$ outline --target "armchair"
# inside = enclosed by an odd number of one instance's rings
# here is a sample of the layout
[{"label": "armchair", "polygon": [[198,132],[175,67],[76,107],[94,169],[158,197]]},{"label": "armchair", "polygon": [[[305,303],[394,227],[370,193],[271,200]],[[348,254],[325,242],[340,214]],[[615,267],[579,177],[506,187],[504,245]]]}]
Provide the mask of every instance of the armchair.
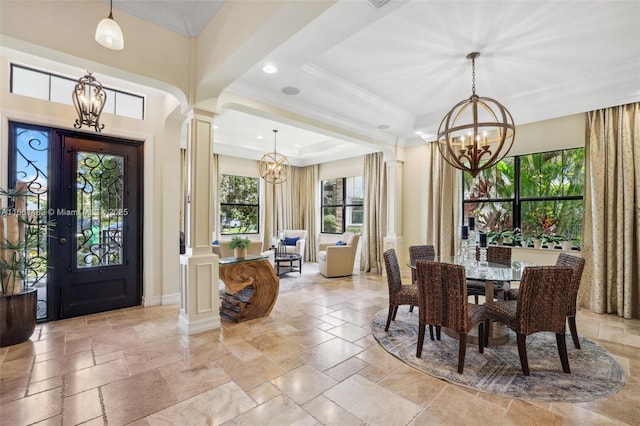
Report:
[{"label": "armchair", "polygon": [[283,230],[283,237],[285,244],[285,249],[286,253],[293,253],[298,254],[302,256],[302,260],[304,261],[305,251],[305,245],[307,234],[307,230]]},{"label": "armchair", "polygon": [[359,235],[347,232],[343,234],[341,240],[344,245],[336,245],[336,243],[322,243],[319,245],[318,262],[319,272],[326,277],[339,277],[352,275],[359,239]]}]

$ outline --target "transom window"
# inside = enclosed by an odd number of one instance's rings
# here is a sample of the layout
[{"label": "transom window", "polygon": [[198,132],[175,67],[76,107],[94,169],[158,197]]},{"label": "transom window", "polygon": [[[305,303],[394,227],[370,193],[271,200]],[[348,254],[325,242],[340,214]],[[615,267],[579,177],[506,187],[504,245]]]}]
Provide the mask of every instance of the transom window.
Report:
[{"label": "transom window", "polygon": [[354,177],[350,177],[325,180],[321,182],[322,204],[321,208],[322,226],[322,233],[329,233],[340,234],[346,231],[361,234],[363,226],[363,203],[364,183],[363,176],[358,176]]},{"label": "transom window", "polygon": [[222,175],[220,182],[220,229],[222,235],[235,234],[257,234],[259,231],[258,221],[259,217],[259,178],[230,175]]},{"label": "transom window", "polygon": [[[71,94],[78,80],[14,64],[11,64],[10,91],[11,93],[68,105],[73,105]],[[104,91],[108,94],[103,111],[111,114],[144,120],[144,113],[145,101],[143,96],[104,87]]]},{"label": "transom window", "polygon": [[580,248],[582,236],[584,181],[584,148],[572,149],[546,152],[505,158],[494,167],[481,171],[475,179],[468,173],[463,173],[464,187],[463,204],[465,221],[467,217],[475,217],[478,230],[486,232],[494,240],[502,236],[513,237],[513,231],[517,230],[515,244],[520,244],[526,247],[537,237],[552,246],[559,241],[572,241],[574,248]]}]

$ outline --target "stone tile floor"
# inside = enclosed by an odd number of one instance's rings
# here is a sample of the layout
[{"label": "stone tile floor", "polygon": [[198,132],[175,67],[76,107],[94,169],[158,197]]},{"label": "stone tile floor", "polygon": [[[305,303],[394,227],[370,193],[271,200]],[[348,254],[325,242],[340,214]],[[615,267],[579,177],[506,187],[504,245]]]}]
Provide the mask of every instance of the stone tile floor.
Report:
[{"label": "stone tile floor", "polygon": [[209,425],[378,425],[553,424],[640,424],[640,322],[582,310],[577,317],[578,331],[608,349],[627,372],[627,383],[621,391],[607,398],[585,403],[544,403],[511,399],[470,391],[420,373],[385,352],[370,335],[369,322],[374,313],[388,306],[386,277],[361,273],[347,278],[313,283],[315,274],[304,274],[297,280],[308,280],[311,284],[281,294],[271,316],[239,324],[224,321],[220,330],[187,336],[178,329],[178,306],[139,307],[40,324],[30,341],[0,350],[0,424],[5,425]]}]

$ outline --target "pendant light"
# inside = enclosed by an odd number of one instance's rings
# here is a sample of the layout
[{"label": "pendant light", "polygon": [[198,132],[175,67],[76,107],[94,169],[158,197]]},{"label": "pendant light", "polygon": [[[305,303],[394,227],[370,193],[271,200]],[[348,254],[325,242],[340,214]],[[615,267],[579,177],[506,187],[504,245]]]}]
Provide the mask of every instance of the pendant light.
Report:
[{"label": "pendant light", "polygon": [[94,78],[89,71],[88,74],[80,78],[74,88],[72,95],[72,100],[78,116],[73,126],[78,129],[85,125],[89,127],[94,127],[96,132],[101,132],[105,125],[99,123],[100,116],[105,104],[107,95],[101,83]]},{"label": "pendant light", "polygon": [[108,17],[101,20],[98,25],[95,34],[95,39],[100,45],[113,50],[122,50],[124,47],[124,40],[121,28],[113,18],[112,10],[113,0],[110,0],[110,12]]},{"label": "pendant light", "polygon": [[269,183],[278,184],[285,182],[288,178],[290,170],[290,165],[287,157],[277,152],[276,147],[276,137],[278,130],[273,130],[274,134],[274,149],[273,153],[265,153],[259,162],[259,172],[263,179]]},{"label": "pendant light", "polygon": [[515,126],[510,112],[496,100],[476,95],[475,78],[475,59],[481,55],[477,52],[472,52],[466,56],[472,61],[472,96],[456,104],[446,115],[441,122],[438,132],[438,147],[443,158],[454,167],[468,172],[474,177],[482,170],[492,166],[505,157],[512,147],[515,136]]}]

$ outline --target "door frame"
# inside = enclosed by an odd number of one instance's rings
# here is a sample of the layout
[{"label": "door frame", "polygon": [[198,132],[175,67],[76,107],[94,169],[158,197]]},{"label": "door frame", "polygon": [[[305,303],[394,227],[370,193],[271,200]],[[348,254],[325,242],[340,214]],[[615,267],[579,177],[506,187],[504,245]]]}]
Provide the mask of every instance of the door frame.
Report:
[{"label": "door frame", "polygon": [[[50,155],[49,161],[50,179],[55,184],[50,187],[50,196],[55,201],[65,189],[62,188],[63,178],[64,150],[63,142],[65,137],[70,137],[106,143],[129,145],[136,149],[137,161],[134,167],[138,182],[138,196],[136,201],[138,210],[137,227],[140,250],[131,256],[131,261],[138,264],[136,281],[138,290],[138,302],[142,306],[144,299],[144,275],[143,271],[144,233],[143,225],[144,203],[144,141],[69,130],[55,128],[51,128]],[[48,315],[47,320],[56,320],[60,318],[60,309],[61,297],[58,291],[58,275],[55,268],[51,268],[48,273],[48,278],[53,284],[47,286],[47,307]],[[50,257],[47,262],[50,267],[53,263]],[[50,247],[55,247],[55,242],[49,242]]]}]

